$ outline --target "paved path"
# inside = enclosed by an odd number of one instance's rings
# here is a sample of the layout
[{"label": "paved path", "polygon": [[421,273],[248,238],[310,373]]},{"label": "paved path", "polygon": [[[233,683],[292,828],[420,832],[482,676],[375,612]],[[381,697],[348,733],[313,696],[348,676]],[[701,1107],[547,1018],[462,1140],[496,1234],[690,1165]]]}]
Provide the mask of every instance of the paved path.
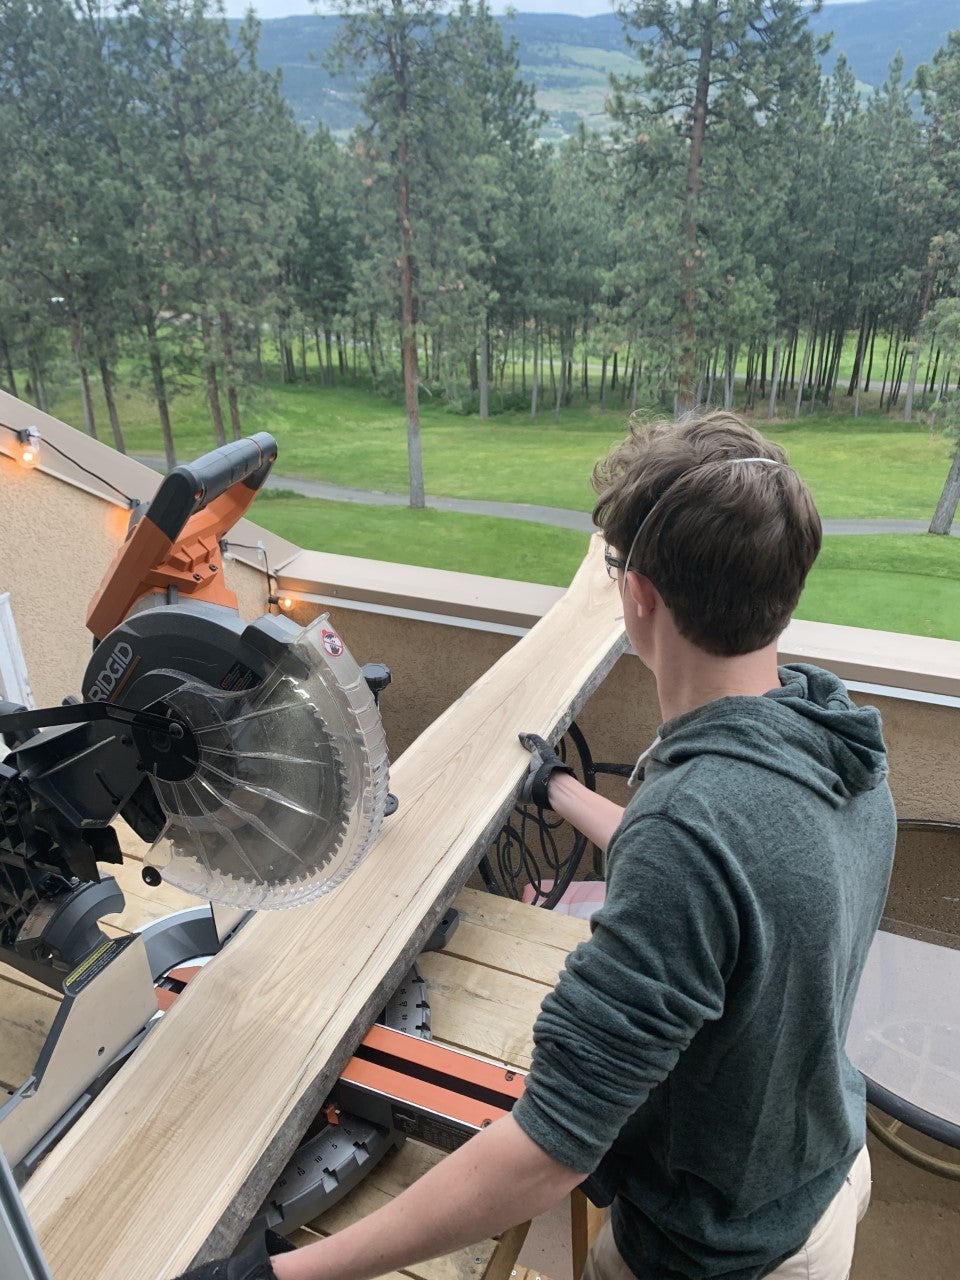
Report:
[{"label": "paved path", "polygon": [[[427,496],[425,505],[434,509],[524,520],[593,533],[595,527],[589,514],[567,509],[526,504]],[[354,489],[300,478],[272,476],[267,481],[267,487],[287,490],[311,497],[381,506],[407,506],[407,495]],[[927,533],[930,521],[898,519],[827,519],[822,522],[825,534]],[[952,535],[960,538],[960,524],[954,524]]]},{"label": "paved path", "polygon": [[[595,527],[589,514],[568,509],[528,504],[431,496],[427,495],[426,506],[433,509],[522,520],[592,533]],[[324,482],[272,474],[265,483],[267,488],[290,491],[308,497],[378,506],[408,506],[408,495],[350,488]],[[829,534],[926,533],[930,521],[897,519],[823,520],[824,533]],[[140,456],[137,460],[158,470],[163,470],[162,459]],[[952,536],[960,537],[960,524],[954,524]]]}]

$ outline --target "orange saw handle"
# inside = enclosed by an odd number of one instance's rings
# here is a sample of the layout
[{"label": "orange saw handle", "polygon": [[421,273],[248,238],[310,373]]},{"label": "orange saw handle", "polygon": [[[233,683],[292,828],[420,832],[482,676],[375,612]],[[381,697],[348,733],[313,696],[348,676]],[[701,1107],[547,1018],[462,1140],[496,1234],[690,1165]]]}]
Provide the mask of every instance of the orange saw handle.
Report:
[{"label": "orange saw handle", "polygon": [[219,447],[190,464],[178,466],[165,477],[149,505],[133,514],[127,539],[119,549],[90,604],[86,625],[98,640],[120,623],[138,599],[149,592],[174,587],[182,594],[237,608],[236,596],[224,584],[219,543],[248,508],[264,482],[277,455],[276,440],[266,432]]}]

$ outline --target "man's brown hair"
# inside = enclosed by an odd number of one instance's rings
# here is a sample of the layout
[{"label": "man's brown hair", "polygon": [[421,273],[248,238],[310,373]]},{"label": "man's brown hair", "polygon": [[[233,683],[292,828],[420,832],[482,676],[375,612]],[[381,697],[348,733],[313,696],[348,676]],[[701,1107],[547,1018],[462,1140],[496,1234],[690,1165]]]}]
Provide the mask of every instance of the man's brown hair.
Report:
[{"label": "man's brown hair", "polygon": [[629,557],[629,569],[645,575],[656,587],[684,637],[711,654],[732,657],[765,647],[785,629],[821,544],[821,522],[808,488],[787,462],[785,451],[730,412],[692,412],[679,420],[634,424],[629,437],[594,467],[593,481],[598,499],[592,516],[608,543],[622,557]]}]

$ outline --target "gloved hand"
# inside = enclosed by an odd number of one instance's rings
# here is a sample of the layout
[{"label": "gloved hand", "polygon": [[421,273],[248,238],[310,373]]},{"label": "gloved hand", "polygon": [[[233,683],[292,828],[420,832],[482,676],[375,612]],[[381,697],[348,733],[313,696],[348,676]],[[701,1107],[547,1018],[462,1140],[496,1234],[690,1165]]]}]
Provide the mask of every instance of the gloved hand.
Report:
[{"label": "gloved hand", "polygon": [[523,785],[520,799],[523,804],[535,803],[540,809],[550,809],[548,786],[551,776],[556,772],[563,772],[575,776],[573,768],[562,760],[553,748],[540,736],[533,734],[519,734],[520,743],[532,754],[528,773]]},{"label": "gloved hand", "polygon": [[277,1233],[268,1230],[264,1236],[259,1236],[239,1255],[233,1258],[217,1260],[199,1266],[180,1276],[176,1280],[275,1280],[275,1274],[269,1258],[281,1253],[292,1251],[295,1247]]}]

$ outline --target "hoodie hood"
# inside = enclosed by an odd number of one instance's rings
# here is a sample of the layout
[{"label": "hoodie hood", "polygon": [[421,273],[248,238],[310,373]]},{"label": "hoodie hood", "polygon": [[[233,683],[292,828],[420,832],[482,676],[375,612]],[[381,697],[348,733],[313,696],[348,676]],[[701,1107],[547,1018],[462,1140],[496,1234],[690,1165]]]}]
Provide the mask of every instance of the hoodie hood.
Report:
[{"label": "hoodie hood", "polygon": [[651,752],[646,776],[652,780],[659,771],[656,766],[675,766],[704,755],[724,756],[744,760],[795,779],[836,804],[877,787],[887,776],[886,752],[879,713],[873,707],[858,707],[851,701],[842,682],[831,673],[807,664],[792,664],[779,668],[781,686],[760,697],[728,697],[712,702],[665,723]]}]

